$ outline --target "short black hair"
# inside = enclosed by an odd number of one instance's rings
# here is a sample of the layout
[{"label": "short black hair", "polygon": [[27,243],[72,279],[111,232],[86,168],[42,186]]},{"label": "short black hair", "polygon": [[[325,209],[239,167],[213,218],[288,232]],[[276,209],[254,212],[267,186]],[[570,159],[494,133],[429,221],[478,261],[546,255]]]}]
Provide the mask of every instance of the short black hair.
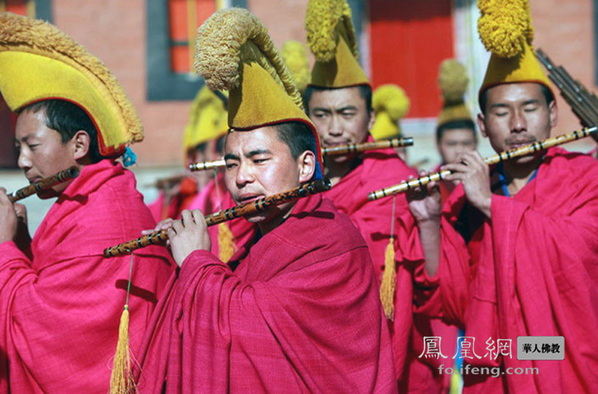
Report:
[{"label": "short black hair", "polygon": [[296,160],[303,152],[310,151],[314,153],[317,158],[315,137],[312,131],[305,123],[293,121],[294,122],[287,122],[274,125],[273,126],[277,131],[279,139],[289,147],[292,157]]},{"label": "short black hair", "polygon": [[355,87],[358,88],[359,93],[361,97],[365,100],[366,104],[366,109],[368,113],[371,113],[373,109],[372,104],[372,88],[368,85],[359,85],[347,87],[339,88],[333,88],[323,87],[308,85],[303,95],[303,100],[305,109],[308,114],[309,112],[309,102],[313,93],[315,92],[322,91],[340,89]]},{"label": "short black hair", "polygon": [[[546,101],[547,106],[552,102],[556,100],[551,90],[545,85],[539,82],[540,88],[541,86],[541,91]],[[479,103],[482,114],[486,115],[487,93],[490,88],[489,88],[480,93],[479,98]]]},{"label": "short black hair", "polygon": [[41,110],[45,110],[45,123],[47,127],[56,131],[60,134],[62,143],[65,144],[72,139],[78,131],[84,131],[90,136],[90,144],[87,156],[92,163],[96,163],[105,158],[99,153],[97,129],[89,116],[82,108],[75,104],[68,101],[57,99],[52,99],[33,103],[18,112],[31,111],[35,114]]},{"label": "short black hair", "polygon": [[470,119],[459,119],[450,121],[440,125],[436,127],[436,142],[439,143],[443,136],[445,132],[449,130],[460,129],[467,129],[471,130],[475,140],[477,141],[477,136],[476,132],[475,123]]}]

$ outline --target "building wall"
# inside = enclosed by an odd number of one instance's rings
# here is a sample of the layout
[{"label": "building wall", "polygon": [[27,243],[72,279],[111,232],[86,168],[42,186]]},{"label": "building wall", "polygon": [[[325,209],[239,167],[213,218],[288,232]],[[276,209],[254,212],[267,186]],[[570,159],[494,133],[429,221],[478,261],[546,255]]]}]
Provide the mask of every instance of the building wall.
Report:
[{"label": "building wall", "polygon": [[138,155],[138,163],[143,166],[154,165],[177,165],[183,162],[181,149],[182,133],[187,119],[190,102],[184,101],[148,102],[146,98],[146,5],[144,0],[105,0],[99,1],[53,0],[54,24],[69,34],[90,51],[104,61],[120,81],[139,113],[145,129],[145,139],[142,143],[134,145],[133,149]]},{"label": "building wall", "polygon": [[[103,60],[119,79],[139,112],[145,128],[146,136],[144,142],[133,147],[138,155],[138,161],[141,166],[177,166],[182,163],[181,142],[183,130],[187,120],[190,101],[175,101],[147,102],[146,97],[146,2],[142,0],[104,0],[100,1],[52,0],[54,23]],[[556,64],[564,64],[570,74],[581,81],[588,89],[595,91],[594,74],[595,70],[593,4],[592,0],[531,0],[532,15],[536,30],[535,46],[544,49]],[[305,42],[304,19],[307,0],[248,0],[248,7],[267,25],[277,47],[290,38]],[[557,134],[578,128],[578,122],[565,103],[559,97],[560,119]]]},{"label": "building wall", "polygon": [[[556,65],[563,65],[572,77],[579,80],[589,91],[598,92],[595,79],[596,55],[594,51],[594,39],[593,0],[570,0],[566,1],[550,0],[531,0],[530,4],[535,31],[534,46],[543,49]],[[559,115],[558,126],[555,130],[555,134],[560,134],[580,128],[579,122],[565,101],[560,96],[556,99],[559,107]]]}]

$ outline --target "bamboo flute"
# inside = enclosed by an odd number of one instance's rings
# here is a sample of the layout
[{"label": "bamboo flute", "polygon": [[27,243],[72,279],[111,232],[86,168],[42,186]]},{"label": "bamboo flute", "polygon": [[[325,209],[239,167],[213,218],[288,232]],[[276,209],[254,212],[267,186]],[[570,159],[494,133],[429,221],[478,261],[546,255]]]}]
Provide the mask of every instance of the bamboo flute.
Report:
[{"label": "bamboo flute", "polygon": [[[208,226],[231,220],[239,217],[249,215],[267,210],[270,207],[293,201],[306,196],[329,190],[331,186],[329,179],[323,179],[304,184],[291,190],[263,198],[244,204],[240,205],[205,216],[206,221]],[[168,238],[167,234],[167,230],[161,230],[118,245],[107,248],[103,251],[104,257],[112,257],[130,253],[134,250],[151,245],[164,244]]]},{"label": "bamboo flute", "polygon": [[43,179],[30,185],[17,190],[8,196],[10,201],[13,203],[29,196],[51,188],[57,185],[73,179],[79,175],[79,170],[73,166],[54,175]]},{"label": "bamboo flute", "polygon": [[[412,146],[414,142],[412,137],[406,137],[402,138],[396,138],[385,140],[355,144],[350,144],[334,146],[322,148],[322,153],[324,156],[333,155],[343,155],[363,152],[371,150]],[[224,159],[214,161],[194,163],[190,164],[189,167],[190,171],[202,171],[211,169],[224,167],[226,164]]]},{"label": "bamboo flute", "polygon": [[[541,141],[537,141],[531,144],[510,150],[485,158],[484,162],[489,165],[495,164],[499,162],[509,160],[517,157],[526,156],[545,149],[597,134],[598,127],[595,126],[583,129],[558,136]],[[407,191],[417,187],[421,187],[433,181],[439,181],[451,173],[451,171],[444,170],[408,181],[404,181],[399,184],[368,193],[368,199],[371,201]]]}]

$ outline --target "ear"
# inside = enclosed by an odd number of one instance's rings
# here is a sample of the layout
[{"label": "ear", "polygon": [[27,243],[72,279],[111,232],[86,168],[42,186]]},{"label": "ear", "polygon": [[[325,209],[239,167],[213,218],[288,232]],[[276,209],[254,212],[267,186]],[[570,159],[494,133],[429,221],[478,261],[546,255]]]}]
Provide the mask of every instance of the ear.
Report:
[{"label": "ear", "polygon": [[89,134],[86,131],[80,130],[75,133],[75,134],[71,140],[73,147],[73,158],[76,160],[80,160],[84,158],[88,155],[90,148],[90,144],[91,142]]},{"label": "ear", "polygon": [[372,109],[369,113],[368,128],[368,132],[371,130],[374,124],[375,120],[375,111]]},{"label": "ear", "polygon": [[557,105],[556,100],[553,100],[549,105],[550,126],[552,128],[556,127],[558,119],[558,109]]},{"label": "ear", "polygon": [[311,180],[315,172],[317,160],[315,154],[311,151],[305,151],[301,153],[297,159],[298,168],[299,172],[299,182],[303,183]]},{"label": "ear", "polygon": [[484,114],[480,113],[479,113],[476,120],[480,131],[480,134],[485,138],[487,138],[487,135],[485,122],[485,118]]}]

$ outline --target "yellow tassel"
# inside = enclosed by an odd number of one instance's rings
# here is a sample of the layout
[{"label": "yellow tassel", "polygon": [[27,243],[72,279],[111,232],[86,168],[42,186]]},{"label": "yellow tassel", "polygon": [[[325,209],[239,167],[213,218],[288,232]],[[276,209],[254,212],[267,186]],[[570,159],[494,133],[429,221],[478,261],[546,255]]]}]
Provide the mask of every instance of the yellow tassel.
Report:
[{"label": "yellow tassel", "polygon": [[394,238],[391,237],[387,246],[385,254],[385,263],[380,290],[380,296],[385,315],[390,320],[394,320],[394,297],[396,286],[395,256],[394,245]]},{"label": "yellow tassel", "polygon": [[226,262],[233,256],[236,250],[233,235],[230,229],[227,224],[223,222],[218,225],[218,236],[219,256],[222,262]]},{"label": "yellow tassel", "polygon": [[131,367],[129,343],[129,314],[128,305],[126,305],[121,317],[119,328],[119,333],[115,357],[111,376],[110,389],[110,394],[128,394],[137,392],[135,383],[131,373]]},{"label": "yellow tassel", "polygon": [[128,305],[126,305],[121,317],[119,328],[119,333],[115,357],[111,376],[110,389],[110,394],[128,394],[137,392],[135,384],[131,374],[131,367],[129,343],[129,314]]}]

